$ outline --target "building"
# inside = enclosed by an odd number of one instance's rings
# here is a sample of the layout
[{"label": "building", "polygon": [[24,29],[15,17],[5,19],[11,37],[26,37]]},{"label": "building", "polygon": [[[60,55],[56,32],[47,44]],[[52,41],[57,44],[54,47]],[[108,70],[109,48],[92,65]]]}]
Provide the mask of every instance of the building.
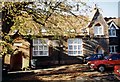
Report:
[{"label": "building", "polygon": [[106,22],[108,23],[109,27],[108,32],[109,30],[109,52],[112,53],[120,53],[120,18],[105,18]]},{"label": "building", "polygon": [[[32,56],[31,61],[32,59],[32,65],[34,65],[36,67],[43,67],[43,66],[47,67],[54,65],[69,64],[78,63],[82,63],[81,58],[88,55],[95,53],[97,53],[104,54],[104,53],[108,54],[109,52],[109,41],[108,26],[107,22],[104,19],[102,15],[99,11],[99,9],[94,9],[94,13],[93,16],[90,21],[86,23],[83,27],[79,27],[79,22],[75,20],[74,16],[67,16],[65,17],[67,18],[65,19],[75,21],[72,23],[76,23],[73,25],[77,25],[78,24],[77,28],[74,28],[78,30],[69,30],[71,31],[71,35],[75,32],[76,34],[74,38],[67,38],[65,34],[63,38],[62,37],[62,41],[59,39],[56,40],[52,39],[52,36],[44,36],[44,39],[39,38],[33,39],[31,46],[32,46],[31,52]],[[56,22],[57,16],[49,18],[51,20]],[[79,20],[81,16],[80,17],[78,16]],[[64,20],[65,24],[67,23]],[[55,18],[53,19],[50,18]],[[66,28],[67,30],[67,27]],[[44,31],[45,33],[45,30]]]},{"label": "building", "polygon": [[[49,17],[48,21],[58,21],[59,19],[59,17],[64,17],[66,20],[62,20],[61,23],[59,23],[60,28],[64,28],[65,30],[64,29],[63,33],[59,33],[59,27],[57,28],[53,25],[50,23],[46,23],[48,27],[50,26],[55,29],[51,32],[56,32],[60,34],[62,34],[65,36],[57,36],[57,38],[51,33],[47,33],[47,29],[44,28],[40,29],[43,35],[42,37],[37,35],[38,33],[38,28],[32,28],[32,32],[30,31],[29,31],[27,36],[36,36],[36,38],[28,39],[30,38],[25,38],[26,35],[23,35],[18,33],[19,31],[9,32],[9,33],[14,40],[12,46],[13,44],[13,48],[18,50],[20,52],[16,53],[13,53],[16,55],[12,55],[10,59],[10,68],[14,70],[23,69],[29,67],[41,68],[46,67],[50,67],[56,65],[60,65],[78,63],[82,63],[82,59],[81,58],[94,53],[107,54],[111,53],[112,52],[117,52],[117,50],[113,50],[116,49],[119,47],[119,35],[117,31],[118,30],[119,31],[119,26],[115,23],[113,22],[114,20],[109,21],[103,18],[102,14],[100,13],[99,9],[95,8],[94,8],[93,12],[91,16],[93,17],[89,18],[89,21],[85,21],[86,17],[87,18],[89,17],[77,16],[77,20],[75,16],[62,16],[56,15],[54,14],[53,16]],[[112,34],[111,30],[113,30],[113,25],[116,30],[116,34],[112,33],[117,36],[118,36],[118,37],[111,37],[110,35]],[[111,40],[115,40],[115,39],[112,38],[116,38],[116,41],[118,43],[115,43]],[[69,35],[65,34],[69,31],[70,32]],[[74,26],[74,29],[70,27]],[[118,48],[118,53],[119,51],[120,48]],[[83,26],[80,25],[81,22]],[[69,21],[67,23],[66,19],[67,20]],[[82,19],[85,18],[84,20]],[[110,51],[109,49],[110,47]]]}]

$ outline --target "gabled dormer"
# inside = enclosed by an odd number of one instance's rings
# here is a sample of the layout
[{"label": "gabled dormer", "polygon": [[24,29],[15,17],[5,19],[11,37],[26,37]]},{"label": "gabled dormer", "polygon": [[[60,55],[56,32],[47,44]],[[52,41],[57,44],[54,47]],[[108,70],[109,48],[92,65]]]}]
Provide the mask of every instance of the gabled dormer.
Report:
[{"label": "gabled dormer", "polygon": [[112,21],[109,23],[109,37],[117,37],[117,35],[116,30],[119,29],[115,23],[116,22]]},{"label": "gabled dormer", "polygon": [[108,25],[105,20],[101,13],[99,8],[95,7],[93,10],[92,19],[91,17],[90,22],[88,26],[90,29],[89,28],[90,33],[89,31],[91,37],[102,38],[109,38],[108,34],[109,36],[108,31]]},{"label": "gabled dormer", "polygon": [[103,26],[99,23],[95,24],[93,28],[94,32],[94,36],[100,35],[104,35],[104,30]]}]

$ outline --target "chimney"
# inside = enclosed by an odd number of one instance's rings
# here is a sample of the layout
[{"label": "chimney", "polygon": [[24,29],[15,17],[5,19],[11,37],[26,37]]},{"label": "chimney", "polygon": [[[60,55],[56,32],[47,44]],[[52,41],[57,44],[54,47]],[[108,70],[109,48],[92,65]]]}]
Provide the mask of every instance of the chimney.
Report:
[{"label": "chimney", "polygon": [[77,2],[76,7],[77,5],[77,11],[79,11],[79,4]]}]

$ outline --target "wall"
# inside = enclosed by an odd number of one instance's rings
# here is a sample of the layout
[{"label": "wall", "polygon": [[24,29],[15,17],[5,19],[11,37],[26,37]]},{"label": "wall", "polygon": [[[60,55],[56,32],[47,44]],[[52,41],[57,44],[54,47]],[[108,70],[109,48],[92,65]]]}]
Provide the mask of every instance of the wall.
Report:
[{"label": "wall", "polygon": [[[92,21],[93,21],[92,25],[89,26],[90,30],[90,37],[95,40],[98,41],[98,45],[100,45],[105,51],[105,52],[109,53],[109,39],[108,26],[102,15],[103,14],[98,13],[100,12],[98,10],[94,17]],[[94,35],[94,26],[99,23],[102,27],[103,25],[104,35],[96,35],[98,36]],[[97,47],[97,46],[96,45],[96,47]]]},{"label": "wall", "polygon": [[[46,67],[44,68],[58,65],[70,64],[77,63],[82,63],[82,60],[78,57],[72,56],[68,56],[67,47],[68,49],[67,40],[68,39],[63,40],[61,45],[59,48],[59,44],[56,43],[60,41],[58,40],[59,41],[55,40],[51,40],[53,39],[49,40],[54,43],[52,47],[51,45],[49,48],[49,56],[42,56],[44,57],[39,56],[37,57],[33,56],[32,59],[37,59],[36,62],[36,67],[41,68]],[[31,54],[32,56],[32,53]]]}]

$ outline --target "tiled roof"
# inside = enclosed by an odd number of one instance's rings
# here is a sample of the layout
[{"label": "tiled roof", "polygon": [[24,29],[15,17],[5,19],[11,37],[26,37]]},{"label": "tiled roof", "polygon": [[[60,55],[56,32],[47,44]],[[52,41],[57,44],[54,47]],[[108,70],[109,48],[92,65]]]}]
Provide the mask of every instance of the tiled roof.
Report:
[{"label": "tiled roof", "polygon": [[[86,27],[88,23],[88,17],[83,16],[79,16],[67,15],[66,15],[55,14],[51,15],[48,19],[45,24],[45,28],[46,30],[50,30],[54,33],[52,34],[55,34],[55,32],[60,34],[61,32],[61,35],[64,31],[65,32],[69,30],[70,31],[71,30],[75,30],[75,33],[80,33],[81,29],[82,28]],[[39,33],[40,29],[43,29],[40,27],[41,26],[36,23],[30,18],[30,20],[26,22],[26,26],[29,25],[30,25],[32,30],[30,34],[29,32],[29,35],[37,35]],[[12,31],[9,32],[10,35],[14,35],[17,31],[16,32]],[[24,30],[28,30],[26,27],[26,29],[23,27]],[[21,30],[21,34],[24,35],[22,32]],[[48,32],[49,34],[47,35],[50,35],[50,32]]]},{"label": "tiled roof", "polygon": [[73,30],[74,28],[75,32],[78,32],[79,33],[81,29],[81,28],[85,28],[87,26],[88,22],[88,17],[83,16],[79,16],[65,15],[67,16],[63,15],[57,15],[59,14],[55,15],[55,14],[51,16],[48,20],[45,25],[48,29],[49,27],[55,30],[55,29],[59,31],[60,30],[64,31],[64,32],[69,30]]},{"label": "tiled roof", "polygon": [[[19,18],[23,20],[27,20],[24,22],[24,24],[23,23],[22,24],[19,24],[19,26],[14,26],[14,25],[11,28],[10,32],[9,32],[9,35],[13,35],[17,33],[21,35],[31,34],[30,35],[37,35],[39,32],[40,25],[38,24],[35,21],[33,21],[32,17],[22,17],[22,16],[18,16]],[[22,25],[20,26],[20,25]],[[25,28],[25,27],[27,27]],[[23,21],[22,21],[23,22]],[[22,26],[23,25],[23,26]],[[27,33],[26,33],[27,32]]]},{"label": "tiled roof", "polygon": [[114,18],[116,17],[111,18],[113,17],[107,18],[106,17],[104,18],[109,25],[112,21],[120,28],[120,18]]},{"label": "tiled roof", "polygon": [[120,18],[117,18],[112,20],[114,21],[116,25],[120,27]]}]

